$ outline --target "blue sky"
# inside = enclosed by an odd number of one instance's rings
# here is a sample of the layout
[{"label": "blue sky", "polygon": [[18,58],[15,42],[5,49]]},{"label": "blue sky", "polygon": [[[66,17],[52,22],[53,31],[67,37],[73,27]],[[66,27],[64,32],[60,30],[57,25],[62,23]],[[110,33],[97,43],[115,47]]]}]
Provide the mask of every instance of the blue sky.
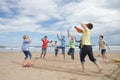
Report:
[{"label": "blue sky", "polygon": [[81,34],[77,33],[74,28],[74,26],[80,26],[81,23],[85,22],[89,22],[93,23],[94,27],[91,33],[91,40],[92,44],[97,45],[98,43],[98,36],[100,35],[104,35],[106,41],[111,45],[116,45],[116,44],[120,45],[120,26],[119,28],[120,22],[120,1],[118,0],[71,0],[0,0],[0,45],[7,46],[21,46],[22,44],[22,36],[25,34],[29,35],[33,42],[31,45],[38,46],[42,45],[41,44],[41,41],[40,41],[43,36],[47,35],[49,40],[53,40],[53,41],[57,40],[56,35],[57,32],[62,32],[62,34],[66,36],[66,43],[68,44],[69,41],[68,40],[66,31],[67,31],[68,28],[71,32],[71,34],[75,35],[77,38],[78,40],[81,36]]}]

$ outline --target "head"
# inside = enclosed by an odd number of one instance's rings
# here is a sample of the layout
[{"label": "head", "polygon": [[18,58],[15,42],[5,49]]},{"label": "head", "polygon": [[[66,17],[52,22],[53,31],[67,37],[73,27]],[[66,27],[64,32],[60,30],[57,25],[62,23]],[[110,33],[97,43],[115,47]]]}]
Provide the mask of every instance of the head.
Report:
[{"label": "head", "polygon": [[71,39],[74,40],[75,38],[75,36],[71,36]]},{"label": "head", "polygon": [[89,24],[86,24],[89,30],[90,28],[90,31],[93,27],[93,24],[91,23],[87,23]]},{"label": "head", "polygon": [[23,39],[28,39],[29,38],[26,34],[25,36],[24,34]]},{"label": "head", "polygon": [[57,41],[54,42],[57,43]]},{"label": "head", "polygon": [[44,36],[45,39],[47,39],[47,36]]},{"label": "head", "polygon": [[105,38],[101,35],[100,34],[99,39],[102,39]]}]

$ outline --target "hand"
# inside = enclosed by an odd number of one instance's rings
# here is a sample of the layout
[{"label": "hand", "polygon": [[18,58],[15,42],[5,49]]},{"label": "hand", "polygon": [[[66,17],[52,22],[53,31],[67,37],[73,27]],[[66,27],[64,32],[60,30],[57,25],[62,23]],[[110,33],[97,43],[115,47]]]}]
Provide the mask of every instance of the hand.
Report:
[{"label": "hand", "polygon": [[74,28],[77,28],[75,25]]}]

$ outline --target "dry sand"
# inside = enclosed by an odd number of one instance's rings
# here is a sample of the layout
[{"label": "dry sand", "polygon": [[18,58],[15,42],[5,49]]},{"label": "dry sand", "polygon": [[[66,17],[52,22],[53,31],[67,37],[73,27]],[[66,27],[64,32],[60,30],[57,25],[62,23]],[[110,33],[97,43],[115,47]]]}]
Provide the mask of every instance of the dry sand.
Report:
[{"label": "dry sand", "polygon": [[85,62],[86,69],[86,73],[83,73],[81,70],[81,66],[79,58],[79,54],[75,54],[75,60],[73,61],[69,58],[71,57],[66,54],[66,59],[64,62],[63,57],[60,53],[56,58],[53,53],[47,53],[47,55],[45,59],[39,59],[40,53],[41,52],[32,52],[34,65],[33,67],[26,68],[28,67],[22,67],[22,63],[24,56],[25,55],[21,52],[1,52],[0,55],[0,80],[120,80],[120,63],[115,63],[114,60],[115,58],[119,58],[120,57],[120,53],[108,53],[107,56],[109,60],[109,62],[104,62],[100,56],[99,57],[97,53],[94,54],[96,59],[97,59],[102,66],[103,67],[103,71],[102,72],[98,74],[96,66],[86,57],[86,64]]}]

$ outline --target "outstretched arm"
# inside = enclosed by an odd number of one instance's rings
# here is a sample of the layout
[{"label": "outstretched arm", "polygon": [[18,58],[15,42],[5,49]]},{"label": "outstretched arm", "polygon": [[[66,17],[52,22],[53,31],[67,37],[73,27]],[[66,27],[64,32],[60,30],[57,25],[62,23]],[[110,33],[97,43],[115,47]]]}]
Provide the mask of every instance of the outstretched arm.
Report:
[{"label": "outstretched arm", "polygon": [[52,39],[51,41],[48,42],[51,43],[52,43]]},{"label": "outstretched arm", "polygon": [[109,45],[106,43],[105,43],[108,49],[110,49]]},{"label": "outstretched arm", "polygon": [[104,43],[107,47],[109,49],[110,49],[107,43],[106,42],[105,40]]}]

